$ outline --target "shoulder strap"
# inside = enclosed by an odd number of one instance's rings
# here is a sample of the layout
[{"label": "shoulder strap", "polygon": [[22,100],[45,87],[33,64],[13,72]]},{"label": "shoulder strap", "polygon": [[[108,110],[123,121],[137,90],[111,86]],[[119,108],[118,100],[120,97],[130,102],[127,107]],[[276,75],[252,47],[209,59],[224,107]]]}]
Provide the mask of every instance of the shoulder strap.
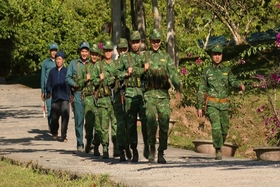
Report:
[{"label": "shoulder strap", "polygon": [[148,51],[146,51],[144,53],[145,57],[145,61],[147,64],[149,60],[148,59]]},{"label": "shoulder strap", "polygon": [[127,52],[127,56],[128,62],[130,67],[132,67],[132,65],[131,56],[129,52]]},{"label": "shoulder strap", "polygon": [[79,66],[78,61],[77,59],[76,61],[76,76],[78,77]]},{"label": "shoulder strap", "polygon": [[86,72],[86,74],[89,74],[89,64],[85,64]]}]

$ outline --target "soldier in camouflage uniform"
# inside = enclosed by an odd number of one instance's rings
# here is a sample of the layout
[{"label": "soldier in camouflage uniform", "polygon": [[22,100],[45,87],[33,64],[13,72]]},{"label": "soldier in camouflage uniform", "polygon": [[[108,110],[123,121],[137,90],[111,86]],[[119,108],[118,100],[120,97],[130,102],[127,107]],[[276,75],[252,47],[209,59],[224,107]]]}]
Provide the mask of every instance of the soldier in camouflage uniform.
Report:
[{"label": "soldier in camouflage uniform", "polygon": [[114,149],[114,155],[116,155],[117,150],[116,133],[117,129],[115,116],[112,114],[113,112],[111,89],[115,86],[116,65],[112,59],[113,51],[113,45],[112,41],[106,41],[103,47],[103,51],[104,59],[100,61],[94,66],[93,77],[93,82],[95,86],[95,96],[97,108],[97,113],[95,121],[97,126],[101,127],[100,129],[96,129],[96,131],[100,131],[101,137],[101,143],[103,147],[103,159],[108,159],[109,157],[108,149],[109,143],[109,123],[111,118],[111,124],[112,130],[111,130]]},{"label": "soldier in camouflage uniform", "polygon": [[79,76],[78,74],[81,68],[82,67],[90,61],[88,61],[89,51],[89,43],[87,42],[81,42],[79,48],[79,52],[80,58],[75,60],[72,60],[69,65],[67,70],[67,74],[65,79],[72,91],[72,93],[74,97],[73,104],[74,110],[75,130],[77,142],[77,150],[78,152],[82,152],[84,148],[83,137],[84,114],[84,109],[82,101],[81,92],[82,94],[82,87],[79,87],[78,83],[77,82]]},{"label": "soldier in camouflage uniform", "polygon": [[212,137],[213,145],[216,150],[216,159],[221,161],[222,156],[221,148],[225,142],[229,127],[229,119],[228,108],[229,104],[227,100],[229,90],[229,86],[239,88],[243,91],[245,91],[245,86],[239,81],[236,78],[232,73],[230,69],[220,63],[222,63],[222,54],[223,50],[220,45],[216,45],[212,50],[211,55],[212,61],[213,63],[203,70],[201,78],[197,95],[197,101],[198,117],[202,117],[203,113],[202,108],[204,104],[206,109],[207,106],[207,110],[205,111],[209,117],[211,123],[212,129]]},{"label": "soldier in camouflage uniform", "polygon": [[149,147],[147,141],[146,116],[143,96],[143,92],[142,77],[144,73],[144,64],[143,66],[144,58],[142,54],[141,56],[139,50],[141,43],[141,37],[139,31],[133,31],[130,36],[130,40],[131,52],[126,53],[120,58],[120,62],[121,68],[119,68],[124,70],[122,74],[119,74],[124,81],[125,89],[125,107],[127,123],[127,128],[128,140],[131,150],[132,148],[133,155],[132,162],[138,162],[139,156],[137,148],[138,143],[137,122],[138,113],[141,121],[142,133],[144,144],[144,157],[148,159],[149,151]]},{"label": "soldier in camouflage uniform", "polygon": [[[81,68],[79,73],[78,82],[79,87],[83,88],[82,91],[82,96],[84,108],[85,118],[85,137],[87,141],[86,140],[85,153],[89,153],[92,148],[91,146],[93,142],[93,136],[95,124],[96,107],[94,104],[94,94],[95,88],[92,82],[92,73],[94,65],[97,63],[100,57],[100,52],[99,48],[97,44],[93,44],[91,48],[90,49],[90,63],[86,64],[82,67]],[[98,149],[95,153],[96,157],[100,155],[98,151]],[[96,140],[101,138],[97,134],[95,138]]]},{"label": "soldier in camouflage uniform", "polygon": [[[150,34],[150,40],[151,50],[148,51],[148,57],[146,58],[150,65],[145,64],[144,68],[146,72],[144,76],[144,89],[145,87],[144,97],[146,109],[147,125],[148,140],[149,150],[149,156],[148,158],[150,163],[154,162],[155,154],[156,135],[157,127],[159,124],[159,137],[158,158],[157,162],[165,165],[166,161],[163,156],[164,152],[167,148],[168,130],[169,126],[170,114],[170,97],[168,91],[170,87],[169,78],[176,90],[176,95],[177,99],[181,100],[181,95],[180,90],[181,86],[177,72],[175,66],[172,61],[169,55],[165,51],[160,50],[161,42],[161,35],[159,29],[153,29]],[[158,124],[157,122],[157,116],[158,118]]]}]

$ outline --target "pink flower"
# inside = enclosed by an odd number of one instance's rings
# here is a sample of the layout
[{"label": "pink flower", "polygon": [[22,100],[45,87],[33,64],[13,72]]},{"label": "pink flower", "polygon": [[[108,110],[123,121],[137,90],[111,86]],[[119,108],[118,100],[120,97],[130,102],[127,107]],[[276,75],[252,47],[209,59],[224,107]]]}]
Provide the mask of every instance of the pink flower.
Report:
[{"label": "pink flower", "polygon": [[188,57],[192,57],[193,55],[193,53],[190,53],[189,52]]},{"label": "pink flower", "polygon": [[103,49],[103,44],[101,43],[98,44],[99,49]]},{"label": "pink flower", "polygon": [[198,58],[195,62],[197,63],[195,64],[201,65],[202,63],[202,61],[200,57],[198,57]]},{"label": "pink flower", "polygon": [[[279,32],[276,37],[276,41],[275,42],[277,47],[280,47],[280,32]],[[280,7],[280,4],[279,5]]]},{"label": "pink flower", "polygon": [[277,4],[277,8],[280,9],[280,4]]},{"label": "pink flower", "polygon": [[181,72],[184,76],[185,74],[186,76],[187,72],[186,68],[182,68]]}]

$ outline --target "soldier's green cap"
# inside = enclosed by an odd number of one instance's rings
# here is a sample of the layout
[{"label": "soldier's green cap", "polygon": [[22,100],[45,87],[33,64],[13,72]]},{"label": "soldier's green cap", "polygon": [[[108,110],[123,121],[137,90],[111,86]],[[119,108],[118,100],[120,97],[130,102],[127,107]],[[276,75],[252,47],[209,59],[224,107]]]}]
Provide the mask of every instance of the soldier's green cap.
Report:
[{"label": "soldier's green cap", "polygon": [[96,53],[100,54],[100,50],[98,45],[97,44],[93,44],[91,48],[90,47],[90,52]]},{"label": "soldier's green cap", "polygon": [[215,52],[222,53],[223,51],[223,49],[221,45],[220,44],[216,44],[212,49],[212,53]]},{"label": "soldier's green cap", "polygon": [[113,48],[113,42],[109,40],[107,42],[106,40],[104,44],[103,45],[103,49],[109,49],[113,50],[114,46]]},{"label": "soldier's green cap", "polygon": [[119,48],[127,48],[128,47],[128,43],[126,39],[124,38],[120,38],[119,42],[117,46]]},{"label": "soldier's green cap", "polygon": [[141,40],[141,37],[139,31],[132,31],[130,36],[130,40]]},{"label": "soldier's green cap", "polygon": [[159,29],[155,29],[151,30],[150,34],[149,38],[150,36],[150,39],[154,40],[161,39],[161,34]]},{"label": "soldier's green cap", "polygon": [[51,43],[49,47],[50,50],[58,50],[58,45],[55,43]]},{"label": "soldier's green cap", "polygon": [[81,42],[79,48],[80,50],[84,48],[89,49],[90,48],[89,43],[84,41],[85,42]]}]

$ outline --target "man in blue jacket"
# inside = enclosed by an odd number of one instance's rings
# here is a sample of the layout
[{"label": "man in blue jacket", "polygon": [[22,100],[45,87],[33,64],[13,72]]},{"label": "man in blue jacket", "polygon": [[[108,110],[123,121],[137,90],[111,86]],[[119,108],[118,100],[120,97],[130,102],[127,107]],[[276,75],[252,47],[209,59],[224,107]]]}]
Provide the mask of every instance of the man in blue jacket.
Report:
[{"label": "man in blue jacket", "polygon": [[52,95],[51,112],[51,119],[52,121],[51,132],[54,139],[57,139],[58,132],[59,126],[59,117],[61,116],[62,120],[61,121],[61,139],[63,142],[67,142],[67,133],[69,118],[69,113],[70,89],[68,85],[65,80],[65,77],[67,73],[67,69],[64,65],[65,60],[66,56],[64,52],[60,51],[56,53],[55,57],[56,67],[50,70],[50,72],[48,78],[46,87],[47,93],[47,98],[50,98],[50,95]]},{"label": "man in blue jacket", "polygon": [[41,69],[41,97],[44,102],[45,102],[47,109],[47,116],[49,131],[51,127],[51,120],[50,116],[51,110],[51,98],[47,98],[46,89],[46,85],[49,73],[52,68],[56,67],[55,60],[55,56],[57,52],[58,48],[58,45],[55,43],[51,43],[49,47],[50,57],[47,58],[43,61]]},{"label": "man in blue jacket", "polygon": [[72,93],[74,97],[73,104],[74,110],[75,130],[77,142],[77,151],[79,152],[83,152],[84,150],[83,136],[84,116],[84,108],[82,100],[82,87],[78,87],[78,79],[80,70],[83,66],[89,62],[89,43],[87,42],[81,42],[79,48],[79,59],[72,60],[69,65],[68,68],[66,77],[66,81],[71,88]]}]

